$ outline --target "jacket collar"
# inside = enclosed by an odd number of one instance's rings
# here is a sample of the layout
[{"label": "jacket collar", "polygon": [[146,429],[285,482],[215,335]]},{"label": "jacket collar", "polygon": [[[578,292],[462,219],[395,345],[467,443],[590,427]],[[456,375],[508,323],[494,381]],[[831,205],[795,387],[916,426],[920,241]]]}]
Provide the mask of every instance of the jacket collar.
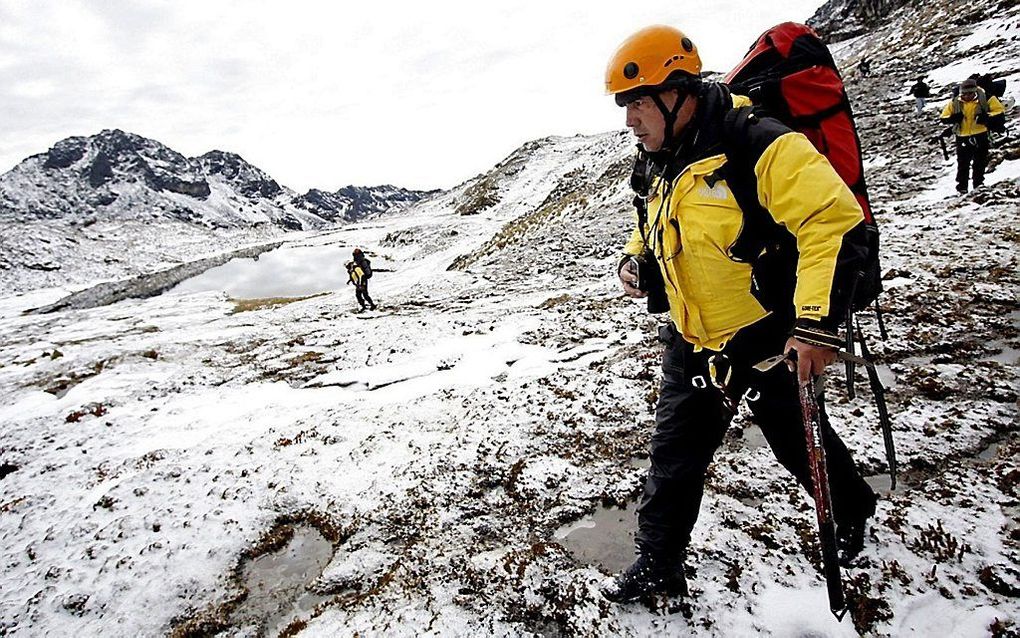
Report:
[{"label": "jacket collar", "polygon": [[732,98],[729,90],[725,85],[715,82],[704,82],[698,97],[698,102],[694,118],[681,134],[675,145],[675,149],[664,149],[649,155],[656,172],[670,182],[689,166],[708,157],[722,153],[722,127],[724,115],[732,108]]}]

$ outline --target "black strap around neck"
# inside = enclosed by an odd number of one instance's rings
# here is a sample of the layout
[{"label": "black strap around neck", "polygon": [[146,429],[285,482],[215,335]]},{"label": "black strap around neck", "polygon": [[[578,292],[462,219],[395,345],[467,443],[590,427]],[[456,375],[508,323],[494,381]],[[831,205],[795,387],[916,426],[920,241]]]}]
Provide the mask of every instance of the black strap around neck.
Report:
[{"label": "black strap around neck", "polygon": [[672,147],[674,132],[674,128],[678,114],[683,104],[686,100],[687,94],[679,90],[677,100],[672,109],[667,108],[659,94],[652,94],[651,98],[664,116],[665,123],[663,147],[665,149]]}]

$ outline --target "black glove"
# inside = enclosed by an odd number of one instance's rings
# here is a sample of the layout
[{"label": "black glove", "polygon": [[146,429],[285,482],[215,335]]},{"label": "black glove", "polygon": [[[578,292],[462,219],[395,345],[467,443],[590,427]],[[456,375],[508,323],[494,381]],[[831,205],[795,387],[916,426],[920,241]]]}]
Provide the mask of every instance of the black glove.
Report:
[{"label": "black glove", "polygon": [[987,125],[989,120],[988,114],[984,113],[979,113],[976,117],[977,124],[983,125]]},{"label": "black glove", "polygon": [[942,121],[949,124],[958,124],[962,122],[963,118],[963,112],[957,112],[942,118]]}]

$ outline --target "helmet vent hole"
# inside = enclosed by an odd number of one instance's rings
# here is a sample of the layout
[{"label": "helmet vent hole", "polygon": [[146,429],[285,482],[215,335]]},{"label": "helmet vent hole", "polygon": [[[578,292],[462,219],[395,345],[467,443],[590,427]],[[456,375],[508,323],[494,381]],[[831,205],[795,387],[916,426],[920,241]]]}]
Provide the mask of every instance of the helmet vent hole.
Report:
[{"label": "helmet vent hole", "polygon": [[673,59],[669,59],[664,63],[664,67],[668,67],[671,65],[675,58]]},{"label": "helmet vent hole", "polygon": [[681,45],[687,53],[691,53],[693,50],[693,44],[689,38],[685,37],[681,41]]},{"label": "helmet vent hole", "polygon": [[633,79],[637,76],[639,72],[639,68],[637,64],[633,62],[629,62],[624,66],[623,73],[626,79]]}]

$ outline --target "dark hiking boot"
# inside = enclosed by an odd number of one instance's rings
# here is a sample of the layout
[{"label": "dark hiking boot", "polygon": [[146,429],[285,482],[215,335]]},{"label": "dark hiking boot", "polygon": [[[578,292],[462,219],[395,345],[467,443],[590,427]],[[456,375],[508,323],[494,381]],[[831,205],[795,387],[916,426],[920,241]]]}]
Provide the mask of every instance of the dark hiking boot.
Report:
[{"label": "dark hiking boot", "polygon": [[687,596],[688,590],[682,560],[671,560],[641,555],[629,568],[614,577],[612,581],[602,588],[602,596],[611,602],[622,603],[632,601],[647,595],[656,594]]},{"label": "dark hiking boot", "polygon": [[836,541],[840,556],[839,561],[842,566],[847,567],[860,553],[863,549],[865,532],[868,518],[864,517],[838,524],[836,528]]},{"label": "dark hiking boot", "polygon": [[961,194],[964,194],[968,192],[968,188],[965,186],[956,186],[956,191]]}]

